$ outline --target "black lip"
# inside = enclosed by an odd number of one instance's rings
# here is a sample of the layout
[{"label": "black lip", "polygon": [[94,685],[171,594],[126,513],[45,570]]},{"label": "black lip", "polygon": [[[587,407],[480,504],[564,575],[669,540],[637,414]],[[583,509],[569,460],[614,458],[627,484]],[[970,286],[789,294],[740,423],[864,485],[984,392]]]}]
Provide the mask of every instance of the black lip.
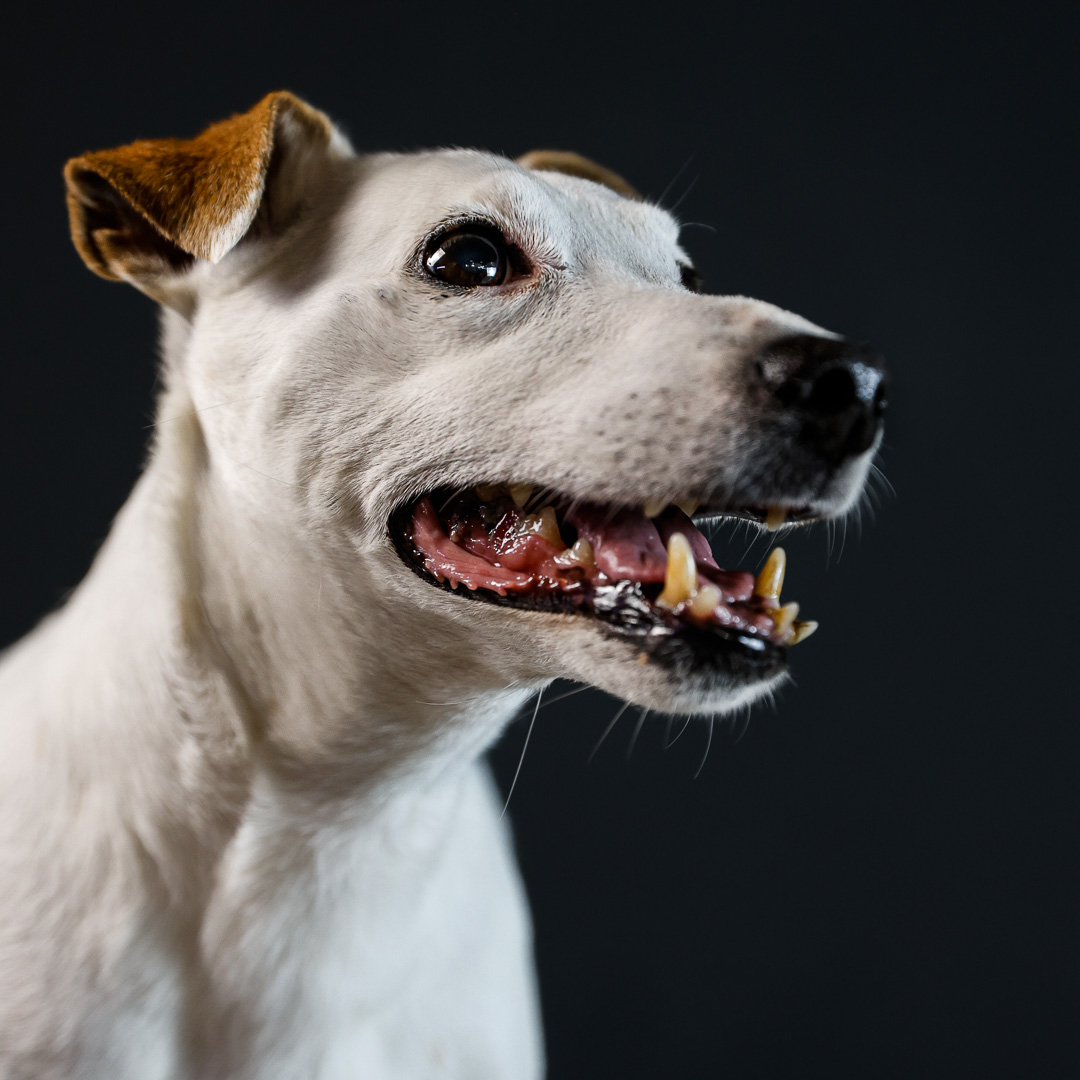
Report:
[{"label": "black lip", "polygon": [[684,676],[705,673],[724,674],[733,684],[746,685],[776,676],[787,669],[787,649],[765,638],[730,628],[698,626],[681,620],[650,603],[639,582],[624,581],[598,587],[583,583],[580,588],[505,597],[486,589],[453,588],[424,569],[422,554],[414,547],[408,535],[412,503],[397,508],[389,520],[389,537],[403,563],[429,585],[465,599],[525,610],[592,617],[608,635],[639,645],[643,662],[656,661]]}]

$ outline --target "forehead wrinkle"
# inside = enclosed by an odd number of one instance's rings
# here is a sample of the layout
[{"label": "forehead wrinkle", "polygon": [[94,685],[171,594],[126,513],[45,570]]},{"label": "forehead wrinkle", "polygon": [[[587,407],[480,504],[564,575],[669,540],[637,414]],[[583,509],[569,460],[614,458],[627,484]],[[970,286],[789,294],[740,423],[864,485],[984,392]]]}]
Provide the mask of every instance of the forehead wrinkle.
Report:
[{"label": "forehead wrinkle", "polygon": [[634,264],[634,268],[643,272],[668,271],[686,256],[678,244],[679,226],[673,217],[660,207],[623,198],[605,188],[578,178],[534,173],[516,166],[487,178],[487,184],[462,206],[464,212],[491,218],[527,251],[569,265],[597,261],[612,261],[619,265]]}]

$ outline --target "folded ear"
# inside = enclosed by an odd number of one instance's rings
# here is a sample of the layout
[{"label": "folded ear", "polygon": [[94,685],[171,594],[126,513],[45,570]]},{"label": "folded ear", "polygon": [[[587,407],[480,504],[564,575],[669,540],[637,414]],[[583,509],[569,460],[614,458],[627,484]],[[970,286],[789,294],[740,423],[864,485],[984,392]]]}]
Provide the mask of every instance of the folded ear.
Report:
[{"label": "folded ear", "polygon": [[641,200],[641,195],[624,179],[614,172],[579,154],[567,151],[549,150],[533,150],[518,158],[517,163],[526,168],[539,171],[554,171],[589,180],[603,185],[628,198]]},{"label": "folded ear", "polygon": [[246,234],[259,213],[273,225],[286,223],[303,202],[303,177],[328,157],[350,154],[348,143],[325,116],[286,91],[268,94],[252,110],[213,125],[193,139],[143,140],[115,149],[85,154],[69,161],[64,169],[73,242],[90,269],[109,280],[128,280],[159,300],[167,282],[196,258],[216,263]]}]

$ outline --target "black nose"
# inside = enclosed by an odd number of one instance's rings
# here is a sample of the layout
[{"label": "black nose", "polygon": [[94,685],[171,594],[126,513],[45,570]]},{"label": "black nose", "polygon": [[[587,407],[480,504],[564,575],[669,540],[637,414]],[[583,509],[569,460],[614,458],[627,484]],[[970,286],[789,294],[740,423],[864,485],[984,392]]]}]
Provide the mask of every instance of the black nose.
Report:
[{"label": "black nose", "polygon": [[833,464],[865,452],[872,446],[881,428],[887,403],[888,381],[883,359],[865,344],[801,334],[790,336],[772,343],[754,358],[754,376],[770,393],[775,403],[797,415],[802,421],[802,436]]}]

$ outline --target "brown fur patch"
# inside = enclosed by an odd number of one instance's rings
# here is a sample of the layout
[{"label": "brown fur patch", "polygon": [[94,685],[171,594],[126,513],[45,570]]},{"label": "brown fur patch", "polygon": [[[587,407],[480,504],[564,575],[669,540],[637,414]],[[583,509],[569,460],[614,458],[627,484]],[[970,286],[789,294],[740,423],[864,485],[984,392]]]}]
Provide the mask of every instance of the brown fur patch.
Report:
[{"label": "brown fur patch", "polygon": [[145,277],[188,262],[193,256],[216,262],[245,234],[257,213],[273,151],[278,124],[285,113],[311,141],[328,146],[334,131],[327,117],[286,91],[268,94],[253,109],[215,124],[193,139],[142,140],[116,149],[87,153],[68,161],[64,171],[73,242],[91,270],[111,280]]},{"label": "brown fur patch", "polygon": [[601,184],[630,199],[641,200],[641,195],[624,179],[616,173],[581,155],[573,152],[554,150],[533,150],[518,158],[516,162],[526,168],[538,171],[554,171],[589,180]]}]

